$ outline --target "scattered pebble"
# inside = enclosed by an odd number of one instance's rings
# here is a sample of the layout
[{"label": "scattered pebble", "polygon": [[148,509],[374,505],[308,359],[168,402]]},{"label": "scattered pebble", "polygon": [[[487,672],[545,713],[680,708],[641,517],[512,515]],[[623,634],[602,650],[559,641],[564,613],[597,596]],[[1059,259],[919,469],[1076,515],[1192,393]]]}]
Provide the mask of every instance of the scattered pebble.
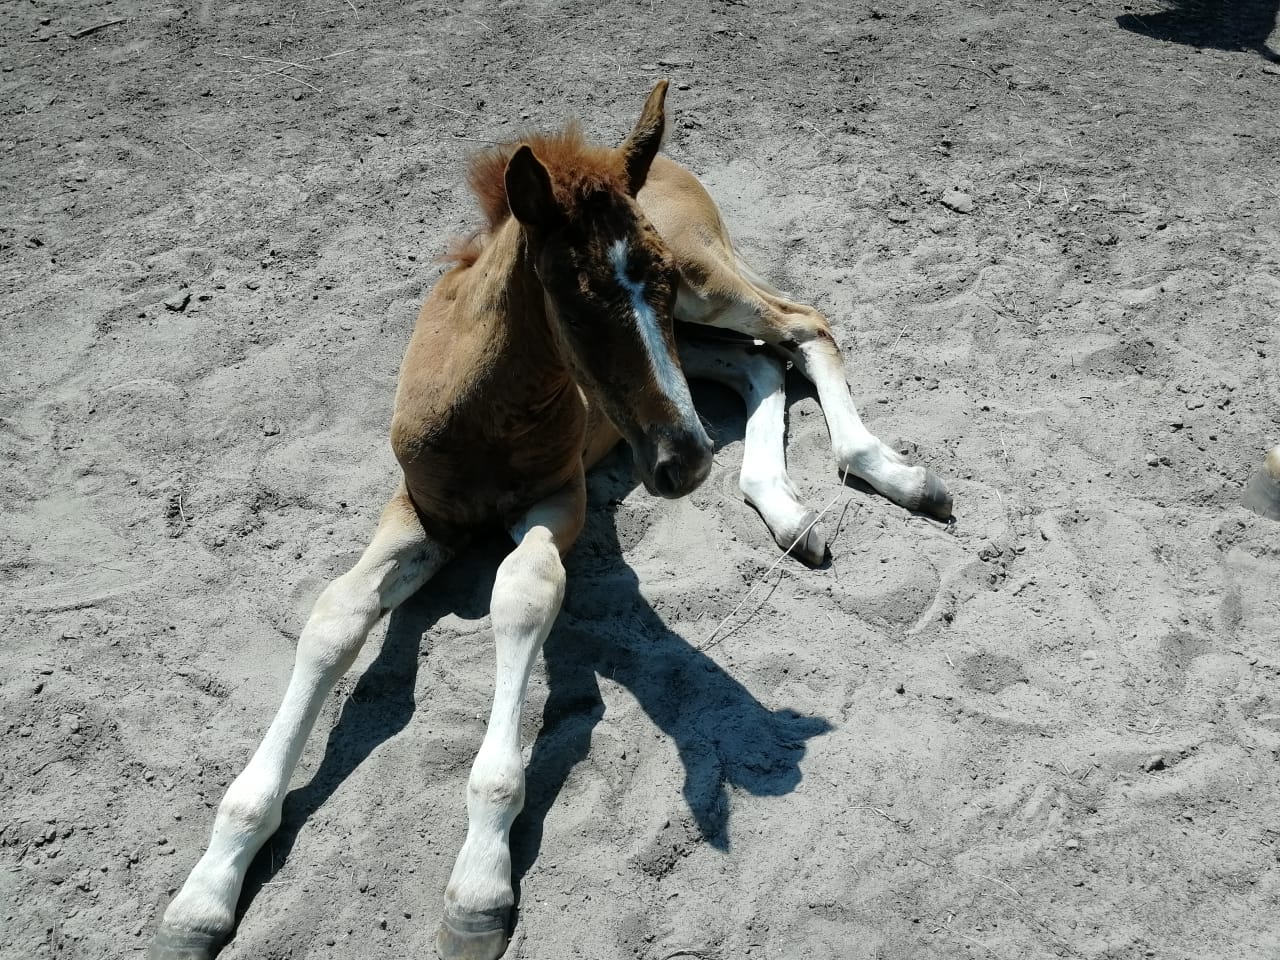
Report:
[{"label": "scattered pebble", "polygon": [[247,279],[244,284],[247,289],[251,290],[255,290],[259,289],[260,285],[259,281],[255,279]]},{"label": "scattered pebble", "polygon": [[943,205],[956,212],[964,214],[971,214],[974,208],[973,198],[967,193],[954,187],[946,190],[941,195],[940,200]]},{"label": "scattered pebble", "polygon": [[181,312],[185,310],[191,299],[191,294],[186,291],[180,291],[163,300],[163,304],[168,310],[176,312]]},{"label": "scattered pebble", "polygon": [[1165,769],[1165,758],[1161,755],[1157,755],[1150,756],[1143,764],[1141,769],[1145,772],[1152,772]]},{"label": "scattered pebble", "polygon": [[905,684],[902,682],[898,682],[893,689],[896,694],[905,694]]},{"label": "scattered pebble", "polygon": [[274,436],[280,434],[280,428],[278,423],[271,418],[263,418],[262,425],[262,431],[265,436]]},{"label": "scattered pebble", "polygon": [[1079,840],[1072,838],[1064,842],[1064,848],[1068,850],[1078,850],[1080,846]]}]

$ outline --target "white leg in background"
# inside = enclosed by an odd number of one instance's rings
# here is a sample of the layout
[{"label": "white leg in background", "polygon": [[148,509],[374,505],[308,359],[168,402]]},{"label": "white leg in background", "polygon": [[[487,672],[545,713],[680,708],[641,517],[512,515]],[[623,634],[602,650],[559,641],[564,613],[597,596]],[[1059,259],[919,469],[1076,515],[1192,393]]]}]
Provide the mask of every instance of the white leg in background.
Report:
[{"label": "white leg in background", "polygon": [[491,609],[496,652],[495,692],[488,726],[470,774],[467,791],[468,829],[445,892],[444,916],[436,938],[437,954],[446,960],[496,960],[506,949],[514,896],[511,880],[510,829],[524,802],[524,773],[520,740],[520,723],[531,669],[559,610],[565,589],[565,573],[561,558],[581,530],[585,508],[585,486],[580,483],[535,507],[511,532],[518,545],[500,564],[494,586]]},{"label": "white leg in background", "polygon": [[235,909],[250,862],[281,821],[283,800],[296,765],[324,701],[337,679],[348,669],[378,617],[407,599],[448,560],[449,550],[427,538],[406,495],[402,492],[386,507],[375,536],[355,566],[323,590],[300,637],[293,671],[282,703],[261,744],[242,773],[229,786],[219,806],[209,846],[165,912],[148,955],[152,960],[204,960],[214,955],[233,929]]},{"label": "white leg in background", "polygon": [[819,515],[802,504],[785,468],[785,379],[781,361],[762,350],[750,349],[740,345],[681,339],[679,343],[681,365],[688,377],[710,379],[728,386],[742,397],[746,405],[747,419],[739,487],[747,501],[760,513],[778,545],[808,563],[820,564],[826,555],[826,541],[816,522]]},{"label": "white leg in background", "polygon": [[905,458],[867,430],[858,414],[850,393],[840,351],[829,335],[819,335],[802,341],[787,351],[803,374],[815,384],[827,423],[838,468],[864,481],[896,503],[947,520],[952,514],[952,499],[944,484],[936,474],[924,467],[908,463]]},{"label": "white leg in background", "polygon": [[815,309],[789,300],[765,284],[756,285],[754,273],[739,260],[732,271],[725,270],[715,277],[721,289],[730,289],[732,293],[700,293],[684,281],[679,286],[676,305],[677,320],[730,329],[774,345],[796,364],[797,368],[816,385],[840,472],[862,479],[894,502],[945,520],[951,517],[952,501],[944,483],[932,471],[912,464],[868,431],[858,414],[849,390],[842,356],[826,321]]}]

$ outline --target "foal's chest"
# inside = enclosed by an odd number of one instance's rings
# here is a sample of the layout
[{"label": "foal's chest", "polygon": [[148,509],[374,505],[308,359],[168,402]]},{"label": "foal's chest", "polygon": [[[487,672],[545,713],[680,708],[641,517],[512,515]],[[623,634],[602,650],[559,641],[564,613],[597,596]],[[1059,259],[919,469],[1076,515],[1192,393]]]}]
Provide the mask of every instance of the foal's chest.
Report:
[{"label": "foal's chest", "polygon": [[572,381],[551,385],[521,377],[507,380],[499,367],[472,377],[467,388],[448,399],[418,383],[408,390],[402,382],[392,429],[392,446],[402,468],[410,495],[426,520],[441,531],[458,531],[497,524],[508,526],[530,506],[573,480],[581,469],[586,414],[580,394]]}]

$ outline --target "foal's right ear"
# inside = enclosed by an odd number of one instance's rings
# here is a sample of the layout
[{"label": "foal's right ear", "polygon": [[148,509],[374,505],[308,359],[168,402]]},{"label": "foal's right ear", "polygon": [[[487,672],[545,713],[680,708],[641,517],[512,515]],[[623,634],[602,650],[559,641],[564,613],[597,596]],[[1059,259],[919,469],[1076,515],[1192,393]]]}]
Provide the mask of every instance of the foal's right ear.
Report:
[{"label": "foal's right ear", "polygon": [[652,161],[660,149],[666,133],[665,100],[669,82],[663,78],[656,84],[648,96],[636,126],[620,147],[631,195],[635,196],[644,185]]},{"label": "foal's right ear", "polygon": [[561,212],[556,202],[549,174],[528,145],[521,145],[509,160],[505,172],[505,183],[509,207],[513,215],[521,224],[548,229],[561,219]]}]

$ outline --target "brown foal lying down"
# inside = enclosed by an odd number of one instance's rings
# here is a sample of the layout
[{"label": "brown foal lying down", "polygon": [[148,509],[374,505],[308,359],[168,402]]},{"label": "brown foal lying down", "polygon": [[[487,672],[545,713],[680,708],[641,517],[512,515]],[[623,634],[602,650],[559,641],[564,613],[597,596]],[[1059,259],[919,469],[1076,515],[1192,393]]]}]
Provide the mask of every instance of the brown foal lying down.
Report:
[{"label": "brown foal lying down", "polygon": [[232,932],[235,909],[251,859],[280,824],[283,796],[323,701],[353,660],[375,621],[416,592],[480,528],[503,525],[516,544],[497,571],[491,604],[498,673],[490,719],[467,788],[468,830],[446,891],[436,950],[445,958],[496,958],[505,950],[513,906],[509,830],[525,799],[519,732],[529,673],[560,606],[566,577],[561,560],[584,527],[586,471],[623,438],[648,491],[664,497],[682,497],[707,478],[713,449],[692,404],[685,374],[724,381],[746,399],[748,415],[741,489],[765,520],[777,542],[811,563],[822,561],[826,547],[812,512],[800,504],[785,471],[783,366],[777,355],[739,345],[676,342],[672,319],[732,330],[769,345],[815,383],[827,420],[838,467],[908,508],[947,519],[952,504],[943,482],[922,467],[912,466],[865,429],[849,396],[841,355],[826,321],[816,310],[783,297],[740,263],[711,197],[691,173],[658,154],[664,131],[666,82],[655,86],[633,131],[618,149],[588,145],[575,128],[483,153],[473,161],[471,181],[487,219],[487,230],[455,255],[456,264],[436,285],[422,309],[402,367],[391,434],[404,477],[360,561],[323,591],[299,639],[295,667],[281,705],[258,750],[221,800],[208,848],[168,907],[150,950],[151,958],[210,958]]}]

